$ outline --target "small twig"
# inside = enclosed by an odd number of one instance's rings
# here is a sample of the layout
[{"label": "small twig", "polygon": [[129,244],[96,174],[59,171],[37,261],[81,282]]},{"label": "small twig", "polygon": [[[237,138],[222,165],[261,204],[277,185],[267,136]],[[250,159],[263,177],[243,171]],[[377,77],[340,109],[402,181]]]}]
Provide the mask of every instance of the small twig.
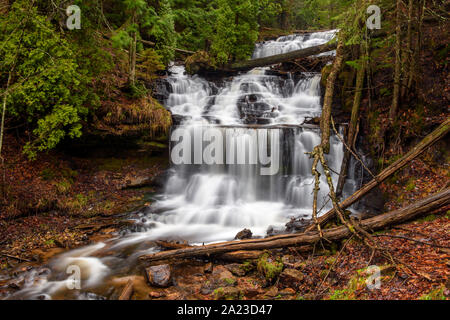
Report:
[{"label": "small twig", "polygon": [[2,254],[4,253],[0,254],[5,257],[17,260],[21,262],[32,262],[32,261],[27,259],[14,256],[6,254]]}]

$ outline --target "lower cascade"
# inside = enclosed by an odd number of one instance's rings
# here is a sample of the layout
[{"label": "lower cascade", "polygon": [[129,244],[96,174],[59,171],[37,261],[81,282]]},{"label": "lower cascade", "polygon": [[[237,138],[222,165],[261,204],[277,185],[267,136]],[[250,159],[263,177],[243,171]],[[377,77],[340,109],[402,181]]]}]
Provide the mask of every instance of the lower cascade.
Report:
[{"label": "lower cascade", "polygon": [[[258,68],[219,83],[208,81],[198,76],[187,76],[183,66],[171,66],[169,81],[172,91],[165,104],[177,122],[172,129],[170,148],[172,165],[163,192],[156,196],[152,205],[133,215],[136,223],[132,229],[114,239],[64,253],[51,261],[49,268],[36,269],[25,275],[25,288],[14,294],[13,298],[48,298],[69,297],[85,299],[96,298],[86,292],[99,287],[113,276],[129,274],[136,270],[139,255],[157,252],[153,240],[178,240],[196,244],[233,240],[237,233],[245,228],[250,229],[255,237],[260,237],[285,231],[285,225],[293,218],[311,218],[312,209],[314,178],[311,172],[312,162],[308,154],[320,141],[320,129],[304,123],[321,115],[320,73],[303,73],[299,79],[270,75],[265,68]],[[283,37],[277,40],[256,45],[253,59],[325,43],[333,37],[336,32],[319,32],[308,35]],[[326,156],[333,173],[333,182],[336,187],[344,152],[340,138],[332,135],[330,153]],[[324,213],[331,208],[325,174],[321,176],[318,208]],[[356,191],[355,164],[351,162],[343,197]],[[75,265],[81,273],[83,281],[81,290],[69,290],[72,281],[70,267]]]}]

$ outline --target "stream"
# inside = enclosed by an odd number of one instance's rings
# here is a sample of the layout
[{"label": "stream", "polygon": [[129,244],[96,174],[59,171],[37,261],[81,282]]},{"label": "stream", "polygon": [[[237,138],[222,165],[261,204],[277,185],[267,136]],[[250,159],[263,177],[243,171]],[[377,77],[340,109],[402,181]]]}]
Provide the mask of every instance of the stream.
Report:
[{"label": "stream", "polygon": [[[172,89],[165,106],[178,119],[173,128],[170,146],[172,163],[164,190],[154,198],[153,204],[129,215],[136,224],[110,240],[63,253],[53,258],[47,265],[22,274],[24,287],[7,298],[16,299],[87,299],[110,298],[113,290],[110,279],[142,273],[142,267],[137,260],[140,255],[158,252],[155,240],[187,241],[192,244],[198,244],[233,240],[238,232],[246,228],[251,230],[255,238],[285,232],[286,223],[293,218],[311,218],[314,179],[311,173],[312,161],[306,153],[320,143],[319,127],[304,124],[306,120],[321,116],[321,75],[317,73],[304,73],[299,76],[280,77],[269,74],[266,68],[258,68],[220,82],[210,82],[198,76],[187,76],[183,66],[173,65],[168,80]],[[255,45],[254,59],[326,43],[336,35],[334,31],[287,36]],[[334,134],[331,138],[331,149],[327,158],[330,168],[335,172],[339,172],[344,152],[342,143]],[[321,175],[318,207],[324,212],[331,208],[325,176]],[[356,189],[355,163],[351,162],[343,196],[353,193]],[[82,289],[69,290],[73,284],[71,276],[73,265],[80,270]],[[333,172],[333,182],[336,187],[338,176]],[[211,152],[211,141],[217,147]]]}]

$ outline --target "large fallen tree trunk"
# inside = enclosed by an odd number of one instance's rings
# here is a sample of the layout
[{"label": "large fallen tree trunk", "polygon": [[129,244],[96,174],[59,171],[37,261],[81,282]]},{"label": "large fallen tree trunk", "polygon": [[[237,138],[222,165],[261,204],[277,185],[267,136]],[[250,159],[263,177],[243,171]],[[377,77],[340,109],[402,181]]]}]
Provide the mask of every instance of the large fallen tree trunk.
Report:
[{"label": "large fallen tree trunk", "polygon": [[[241,250],[260,250],[294,246],[310,245],[315,243],[321,239],[318,232],[306,232],[288,237],[276,236],[263,239],[253,239],[247,240],[226,242],[201,246],[196,246],[175,250],[166,251],[148,255],[141,256],[140,260],[148,262],[182,258],[189,258],[210,255],[214,255]],[[386,213],[360,222],[361,228],[367,231],[374,231],[383,229],[390,225],[394,225],[411,219],[443,207],[450,204],[450,188],[447,188],[443,191],[435,194],[404,208]],[[348,237],[353,233],[345,226],[337,227],[323,230],[323,236],[330,241],[337,241]]]},{"label": "large fallen tree trunk", "polygon": [[223,69],[230,71],[244,71],[252,69],[258,67],[263,67],[281,63],[284,62],[307,57],[334,50],[337,48],[337,42],[334,41],[321,45],[298,50],[292,51],[287,53],[270,56],[251,60],[241,61],[229,64]]},{"label": "large fallen tree trunk", "polygon": [[[366,184],[359,190],[343,201],[339,205],[340,208],[344,209],[355,203],[372,190],[378,185],[390,176],[402,168],[408,163],[424,152],[428,148],[446,135],[450,130],[450,117],[440,125],[440,126],[427,136],[411,150],[405,155],[380,173],[372,180]],[[322,226],[334,216],[336,212],[334,208],[333,208],[319,218],[317,222]],[[311,231],[317,226],[312,225],[305,230],[307,231]]]}]

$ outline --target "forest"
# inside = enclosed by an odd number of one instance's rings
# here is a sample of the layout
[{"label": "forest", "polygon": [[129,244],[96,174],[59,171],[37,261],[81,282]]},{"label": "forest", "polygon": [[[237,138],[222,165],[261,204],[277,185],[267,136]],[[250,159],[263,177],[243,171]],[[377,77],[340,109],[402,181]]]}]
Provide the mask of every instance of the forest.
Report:
[{"label": "forest", "polygon": [[449,0],[0,0],[0,300],[391,300],[448,300],[450,296],[450,151]]}]

